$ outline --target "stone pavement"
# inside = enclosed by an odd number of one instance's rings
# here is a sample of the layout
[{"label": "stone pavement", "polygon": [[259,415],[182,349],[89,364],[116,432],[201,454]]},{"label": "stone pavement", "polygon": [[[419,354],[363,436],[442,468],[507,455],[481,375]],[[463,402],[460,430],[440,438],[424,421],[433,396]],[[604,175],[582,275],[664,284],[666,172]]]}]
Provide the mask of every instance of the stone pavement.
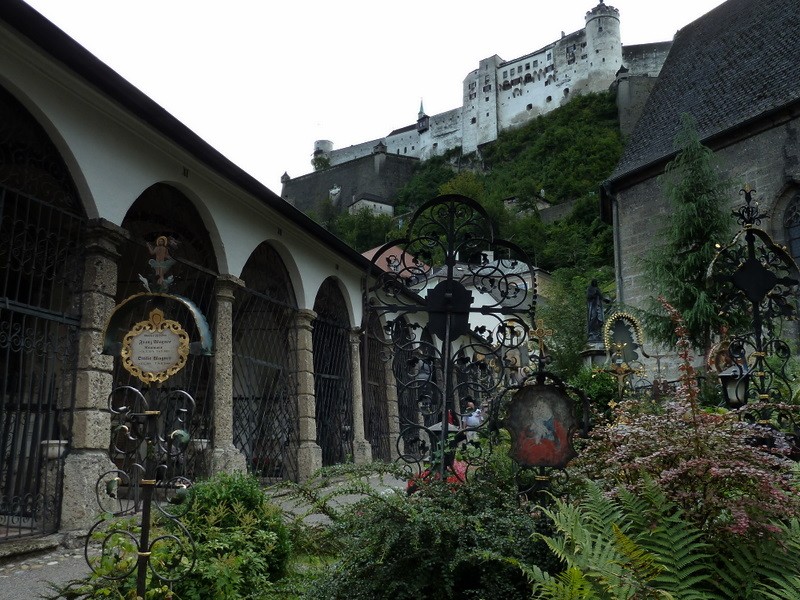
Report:
[{"label": "stone pavement", "polygon": [[72,549],[61,546],[54,549],[39,551],[17,556],[13,556],[0,559],[0,600],[36,600],[54,595],[49,583],[64,584],[70,580],[85,576],[90,571],[84,557],[84,549],[82,545]]}]

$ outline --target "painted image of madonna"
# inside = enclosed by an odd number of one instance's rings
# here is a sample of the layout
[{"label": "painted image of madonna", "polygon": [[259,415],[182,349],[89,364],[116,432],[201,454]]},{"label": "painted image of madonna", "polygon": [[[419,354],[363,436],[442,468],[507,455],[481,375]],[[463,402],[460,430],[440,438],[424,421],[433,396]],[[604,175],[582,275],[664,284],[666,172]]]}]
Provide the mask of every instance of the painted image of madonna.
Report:
[{"label": "painted image of madonna", "polygon": [[572,444],[572,438],[578,427],[573,400],[561,390],[552,387],[538,386],[531,386],[519,390],[512,399],[507,420],[505,424],[510,433],[512,442],[511,457],[521,465],[530,466],[563,468],[576,454]]}]

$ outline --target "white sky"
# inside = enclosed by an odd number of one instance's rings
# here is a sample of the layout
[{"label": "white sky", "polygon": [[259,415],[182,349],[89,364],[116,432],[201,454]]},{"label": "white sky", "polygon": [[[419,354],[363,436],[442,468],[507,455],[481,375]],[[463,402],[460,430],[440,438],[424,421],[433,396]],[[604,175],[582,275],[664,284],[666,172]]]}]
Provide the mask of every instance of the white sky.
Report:
[{"label": "white sky", "polygon": [[[336,149],[385,136],[393,129],[415,123],[421,99],[428,116],[461,106],[462,80],[484,58],[497,54],[506,61],[531,52],[583,27],[585,14],[598,0],[514,1],[439,0],[392,2],[368,0],[24,0],[251,175],[280,195],[280,177],[285,170],[293,177],[309,173],[314,140],[329,139]],[[720,4],[724,0],[607,0],[620,11],[622,43],[628,45],[671,40],[677,30]]]}]

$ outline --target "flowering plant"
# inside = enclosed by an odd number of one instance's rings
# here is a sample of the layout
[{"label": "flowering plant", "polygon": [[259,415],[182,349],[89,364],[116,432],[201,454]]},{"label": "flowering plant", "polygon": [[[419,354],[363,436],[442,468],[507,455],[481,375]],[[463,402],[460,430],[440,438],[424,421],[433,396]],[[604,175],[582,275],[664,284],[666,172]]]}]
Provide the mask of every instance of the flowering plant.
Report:
[{"label": "flowering plant", "polygon": [[632,397],[614,406],[611,423],[594,429],[572,471],[600,483],[607,493],[613,496],[623,489],[637,493],[648,479],[652,479],[668,498],[683,509],[686,517],[713,539],[723,542],[731,537],[764,536],[777,531],[776,522],[800,516],[800,489],[796,464],[787,457],[790,447],[784,435],[764,425],[749,423],[741,419],[738,411],[710,412],[701,409],[696,375],[683,319],[672,306],[661,300],[673,320],[678,341],[678,352],[682,362],[680,383],[674,397],[667,399],[656,411],[642,410],[641,401]]}]

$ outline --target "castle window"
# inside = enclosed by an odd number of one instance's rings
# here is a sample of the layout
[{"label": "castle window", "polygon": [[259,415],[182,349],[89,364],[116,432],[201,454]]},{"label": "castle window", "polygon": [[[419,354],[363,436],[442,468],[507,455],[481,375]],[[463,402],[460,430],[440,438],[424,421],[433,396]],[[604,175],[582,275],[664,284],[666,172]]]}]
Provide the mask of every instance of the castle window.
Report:
[{"label": "castle window", "polygon": [[473,117],[471,119],[471,124],[475,124],[476,123],[476,119],[477,118]]},{"label": "castle window", "polygon": [[486,115],[486,117],[489,117],[489,112],[487,112]]},{"label": "castle window", "polygon": [[547,102],[551,102],[552,101],[552,97],[551,96],[547,96],[546,100]]},{"label": "castle window", "polygon": [[568,95],[570,90],[568,89],[570,88],[565,88],[564,91],[564,96],[567,96]]},{"label": "castle window", "polygon": [[547,55],[547,59],[548,61],[552,59],[552,53],[548,52]]},{"label": "castle window", "polygon": [[532,110],[532,104],[528,104],[526,108],[528,110]]},{"label": "castle window", "polygon": [[507,71],[503,71],[503,77],[505,80],[508,76],[508,71],[506,70]]},{"label": "castle window", "polygon": [[485,101],[487,102],[489,101],[489,97],[485,97]]},{"label": "castle window", "polygon": [[530,70],[530,63],[525,63],[525,70]]},{"label": "castle window", "polygon": [[533,66],[534,68],[538,66],[538,60],[534,60],[533,62]]}]

